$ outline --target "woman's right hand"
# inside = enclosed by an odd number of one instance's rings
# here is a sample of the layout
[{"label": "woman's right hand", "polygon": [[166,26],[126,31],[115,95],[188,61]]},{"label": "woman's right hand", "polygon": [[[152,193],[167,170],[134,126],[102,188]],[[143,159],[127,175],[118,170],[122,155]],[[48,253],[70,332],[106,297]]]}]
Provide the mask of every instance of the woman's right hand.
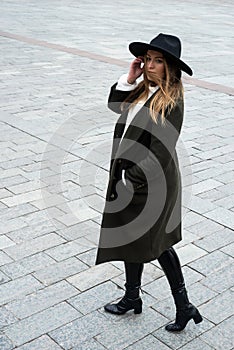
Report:
[{"label": "woman's right hand", "polygon": [[141,65],[144,61],[144,57],[139,57],[135,59],[131,63],[127,80],[129,84],[134,84],[137,78],[138,78],[142,75],[143,71],[143,68],[141,68]]}]

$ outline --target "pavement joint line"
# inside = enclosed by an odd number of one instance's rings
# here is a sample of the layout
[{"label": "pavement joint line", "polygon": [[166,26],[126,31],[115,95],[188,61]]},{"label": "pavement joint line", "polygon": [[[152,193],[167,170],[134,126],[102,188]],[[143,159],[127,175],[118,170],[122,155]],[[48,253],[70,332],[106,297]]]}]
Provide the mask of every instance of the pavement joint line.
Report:
[{"label": "pavement joint line", "polygon": [[[94,60],[111,64],[123,67],[129,67],[129,62],[113,58],[103,55],[96,54],[85,50],[81,50],[76,48],[68,47],[63,45],[50,43],[44,40],[40,40],[11,33],[3,31],[0,31],[0,36],[11,39],[31,44],[49,48],[56,50],[65,52],[79,56],[88,58]],[[183,80],[187,84],[206,89],[234,96],[234,88],[227,86],[215,83],[207,82],[203,80],[189,77],[184,77]]]}]

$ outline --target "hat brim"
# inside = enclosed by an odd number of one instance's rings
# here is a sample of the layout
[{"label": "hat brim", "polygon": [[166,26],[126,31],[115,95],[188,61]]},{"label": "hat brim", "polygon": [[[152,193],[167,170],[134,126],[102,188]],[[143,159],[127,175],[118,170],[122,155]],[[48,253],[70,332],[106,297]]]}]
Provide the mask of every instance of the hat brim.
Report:
[{"label": "hat brim", "polygon": [[173,55],[160,46],[156,46],[145,43],[139,42],[132,42],[131,44],[130,42],[129,48],[130,52],[136,57],[140,56],[144,56],[148,50],[152,50],[161,52],[162,53],[167,57],[171,58],[174,61],[178,68],[185,72],[189,75],[191,76],[193,75],[193,71],[192,70],[187,64],[177,57]]}]

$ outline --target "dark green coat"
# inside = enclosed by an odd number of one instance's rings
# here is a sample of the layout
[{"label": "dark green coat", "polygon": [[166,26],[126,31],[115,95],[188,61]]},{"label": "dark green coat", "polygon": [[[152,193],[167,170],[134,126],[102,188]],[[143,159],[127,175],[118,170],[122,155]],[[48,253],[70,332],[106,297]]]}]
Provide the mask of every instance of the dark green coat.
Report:
[{"label": "dark green coat", "polygon": [[[116,260],[120,260],[128,262],[149,262],[159,257],[163,251],[181,240],[181,178],[175,146],[181,130],[183,119],[183,99],[179,100],[169,114],[166,110],[166,126],[154,123],[149,114],[149,104],[155,93],[151,97],[134,117],[121,143],[119,139],[123,133],[127,115],[127,108],[122,112],[119,105],[127,98],[130,92],[116,90],[116,83],[111,89],[108,102],[108,106],[112,111],[121,114],[115,126],[110,167],[109,181],[106,196],[106,202],[103,214],[96,264]],[[125,170],[126,186],[122,180],[122,170]]]}]

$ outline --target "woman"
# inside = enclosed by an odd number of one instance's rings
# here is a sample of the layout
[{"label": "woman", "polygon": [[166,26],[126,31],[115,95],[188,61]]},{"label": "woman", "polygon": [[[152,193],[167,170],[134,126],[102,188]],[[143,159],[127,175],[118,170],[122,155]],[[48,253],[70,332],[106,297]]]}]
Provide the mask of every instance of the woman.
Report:
[{"label": "woman", "polygon": [[[180,59],[181,45],[179,38],[174,36],[161,33],[149,43],[133,42],[129,47],[131,53],[136,57],[130,66],[129,74],[121,76],[118,82],[112,86],[108,103],[109,108],[120,115],[115,127],[110,168],[110,173],[96,264],[114,260],[124,261],[126,277],[126,293],[118,303],[105,305],[105,310],[111,313],[121,315],[132,309],[136,314],[142,312],[142,301],[140,295],[141,278],[144,264],[158,258],[158,260],[168,280],[176,306],[176,321],[166,326],[166,331],[180,331],[184,329],[189,320],[193,319],[195,323],[201,322],[202,318],[197,308],[190,303],[187,294],[179,260],[172,246],[181,240],[181,179],[177,155],[175,148],[181,129],[183,120],[183,88],[181,78],[181,70],[192,76],[192,69]],[[136,80],[143,75],[143,80],[137,84]]]}]

